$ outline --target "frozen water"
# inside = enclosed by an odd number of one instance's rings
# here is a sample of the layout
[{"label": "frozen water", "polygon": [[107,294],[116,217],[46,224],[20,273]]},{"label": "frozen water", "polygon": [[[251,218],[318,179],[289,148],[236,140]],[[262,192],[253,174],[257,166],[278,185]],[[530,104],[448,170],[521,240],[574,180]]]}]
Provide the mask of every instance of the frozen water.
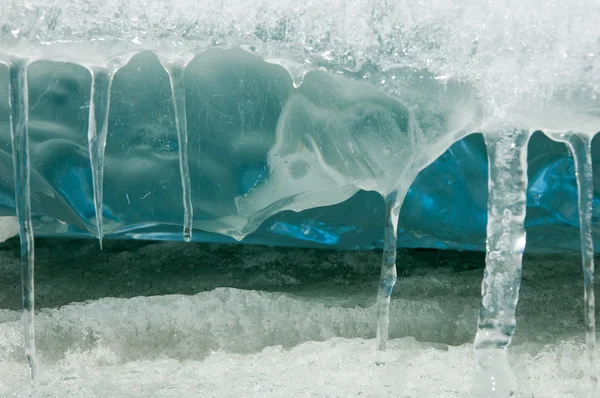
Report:
[{"label": "frozen water", "polygon": [[516,379],[509,367],[507,356],[507,349],[511,342],[516,326],[516,311],[521,281],[522,259],[526,244],[526,234],[524,224],[526,208],[527,162],[526,149],[531,133],[527,131],[510,131],[505,133],[493,132],[486,136],[489,164],[489,183],[486,264],[482,286],[482,307],[479,312],[477,333],[475,339],[475,352],[478,368],[478,374],[474,389],[474,396],[491,398],[510,397],[516,395],[517,389]]},{"label": "frozen water", "polygon": [[185,90],[184,73],[188,62],[179,60],[163,62],[163,66],[169,75],[170,82],[175,114],[175,124],[177,132],[179,156],[179,164],[182,183],[183,209],[184,207],[183,235],[186,242],[190,242],[192,238],[193,220],[193,203],[191,195],[188,154],[188,145],[187,114],[185,100]]},{"label": "frozen water", "polygon": [[[333,75],[362,83],[361,91],[381,94],[351,98],[364,109],[363,126],[389,127],[389,114],[375,106],[389,93],[387,108],[408,108],[419,131],[411,142],[417,159],[404,159],[400,180],[410,187],[400,219],[399,246],[478,249],[485,248],[485,153],[479,137],[451,144],[468,133],[492,130],[499,122],[509,129],[596,132],[598,115],[598,19],[600,7],[585,0],[491,4],[465,0],[446,3],[383,2],[361,1],[351,6],[342,1],[211,1],[171,4],[162,0],[144,2],[112,0],[108,3],[55,0],[41,2],[7,2],[0,16],[3,60],[19,54],[33,61],[30,73],[34,101],[32,135],[53,148],[34,148],[41,161],[33,165],[33,195],[42,198],[33,204],[38,235],[98,235],[98,228],[120,237],[182,239],[179,228],[196,227],[196,240],[231,241],[210,232],[225,232],[240,238],[240,228],[248,227],[248,214],[239,215],[235,200],[270,179],[268,157],[283,110],[311,104],[304,112],[320,129],[322,120],[315,112],[329,110],[341,124],[352,123],[352,109],[336,111],[321,104],[326,97],[341,105],[345,96],[302,87],[323,69],[332,80],[320,78],[327,88],[336,86]],[[317,203],[306,203],[302,208],[349,199],[331,209],[306,210],[302,215],[278,213],[260,226],[260,218],[285,207],[280,204],[252,217],[258,232],[246,241],[285,245],[328,245],[343,248],[382,247],[380,221],[385,208],[377,196],[351,192],[367,185],[363,179]],[[564,181],[569,160],[564,147],[549,145],[544,138],[533,137],[538,164],[528,169],[539,177],[529,191],[529,249],[578,249],[577,217],[572,207],[561,205],[576,200],[575,180]],[[102,166],[79,169],[83,155],[78,148],[91,144],[81,139],[91,82],[83,68],[123,66],[135,52],[134,60],[115,74],[116,86],[112,89],[104,184],[100,184]],[[189,189],[177,131],[168,76],[160,64],[191,60],[185,79],[186,96],[188,134]],[[2,181],[2,214],[14,216],[11,181]],[[342,160],[353,160],[352,150],[365,156],[374,150],[360,145],[341,153]],[[367,210],[356,219],[348,215],[355,206]],[[181,188],[173,183],[172,174],[180,168]],[[388,191],[390,181],[381,181],[376,190]],[[346,132],[354,136],[361,130],[357,119],[353,131]],[[57,172],[36,171],[38,164]],[[240,47],[248,51],[215,51]],[[148,54],[145,50],[155,51],[161,61]],[[3,109],[0,124],[8,120]],[[360,165],[372,167],[372,160]]]},{"label": "frozen water", "polygon": [[25,354],[30,366],[31,378],[36,383],[39,367],[36,352],[35,340],[34,311],[35,296],[34,289],[34,234],[32,220],[30,179],[31,173],[30,150],[28,124],[29,110],[27,69],[28,61],[24,59],[13,59],[9,65],[9,82],[8,87],[10,110],[10,130],[15,187],[15,209],[19,226],[20,246],[20,259],[23,317]]},{"label": "frozen water", "polygon": [[[384,242],[381,271],[377,294],[377,322],[378,354],[385,350],[387,341],[389,336],[389,324],[390,298],[394,287],[397,281],[396,254],[397,241],[398,219],[404,197],[404,193],[393,192],[385,198],[386,210],[386,215],[384,231]],[[385,358],[381,358],[377,361],[381,363],[385,362]]]},{"label": "frozen water", "polygon": [[[194,212],[195,240],[224,242],[233,240],[200,229],[213,230],[230,229],[231,223],[220,222],[226,217],[237,214],[236,198],[254,191],[252,202],[257,203],[258,185],[269,184],[267,154],[274,144],[277,123],[293,87],[287,71],[240,51],[213,51],[193,59],[186,71],[186,105],[195,111],[188,114],[188,160]],[[114,75],[105,157],[102,215],[104,233],[123,238],[181,239],[184,216],[182,184],[172,177],[180,174],[179,149],[169,77],[155,55],[144,53],[136,56]],[[91,80],[89,72],[83,66],[39,61],[29,66],[32,173],[33,220],[37,235],[82,236],[95,235],[97,230],[94,203],[94,189],[87,137]],[[487,186],[487,156],[483,139],[477,133],[460,140],[419,173],[409,188],[400,214],[398,246],[405,247],[485,249]],[[529,250],[578,250],[579,244],[576,184],[572,160],[567,148],[538,133],[533,135],[528,152],[529,173],[527,229]],[[381,247],[385,207],[379,194],[360,191],[345,202],[323,208],[313,208],[297,214],[290,212],[277,213],[263,223],[245,242],[283,245],[332,246],[346,249]],[[436,130],[444,115],[478,108],[468,105],[472,99],[466,87],[454,84],[442,85],[430,75],[404,74],[396,78],[409,94],[407,104],[425,104],[414,111],[422,129]],[[0,136],[3,153],[0,158],[0,215],[14,216],[14,186],[9,133]],[[383,127],[390,121],[371,119],[403,106],[384,95],[378,95],[379,106],[368,99],[358,98],[372,112],[366,112],[364,128],[370,122]],[[0,65],[0,126],[8,132],[7,70]],[[416,151],[416,155],[425,157],[437,151],[434,140],[423,143],[430,151]],[[592,140],[593,169],[598,169],[599,140]],[[314,126],[323,127],[324,118],[313,119]],[[459,97],[464,99],[452,108],[449,103]],[[458,131],[462,128],[455,120],[449,126]],[[352,121],[339,114],[337,122]],[[355,145],[355,153],[365,152]]]},{"label": "frozen water", "polygon": [[[203,231],[196,240],[253,242],[298,245],[300,241],[348,248],[347,230],[359,241],[351,248],[384,248],[376,309],[380,350],[386,347],[390,322],[390,296],[397,274],[395,259],[399,221],[409,246],[482,249],[481,228],[487,222],[485,270],[475,347],[477,366],[473,395],[500,398],[516,395],[517,381],[509,364],[507,349],[514,334],[526,236],[527,201],[555,216],[563,215],[541,199],[565,203],[547,183],[559,174],[546,157],[538,175],[529,185],[528,154],[546,153],[532,133],[539,131],[566,143],[573,152],[579,209],[569,216],[579,228],[584,268],[584,295],[589,387],[588,394],[595,394],[595,353],[592,138],[599,128],[600,82],[597,71],[600,6],[583,1],[482,4],[468,0],[442,4],[366,1],[350,5],[333,0],[316,3],[212,1],[200,4],[110,0],[107,4],[55,0],[41,4],[12,2],[0,8],[0,57],[6,64],[6,121],[10,126],[12,151],[1,158],[7,177],[1,180],[2,216],[17,216],[20,239],[26,353],[35,385],[38,381],[33,319],[33,230],[40,236],[98,236],[101,248],[103,236],[192,241],[192,229]],[[419,178],[474,132],[482,132],[487,158],[488,184],[487,217],[482,207],[475,207],[475,224],[469,218],[474,212],[469,205],[454,213],[455,225],[428,195],[436,191],[429,186],[416,201],[428,210],[405,228],[399,212]],[[336,227],[310,216],[300,223],[289,219],[305,217],[317,207],[346,217],[344,205],[365,192],[375,192],[385,199],[385,234],[363,231],[364,213]],[[557,251],[551,240],[560,240],[569,218],[533,214],[533,223],[544,236],[529,246]],[[444,191],[436,199],[454,202],[478,197],[461,188],[442,166]],[[422,227],[426,216],[438,217],[451,233]],[[566,137],[574,130],[586,138],[585,152]],[[573,248],[573,238],[561,247]],[[183,234],[172,233],[183,224]]]},{"label": "frozen water", "polygon": [[594,247],[591,221],[593,210],[593,176],[591,156],[591,136],[584,133],[566,133],[553,137],[557,140],[565,142],[571,151],[575,165],[579,199],[578,206],[580,221],[581,248],[584,280],[584,287],[586,342],[590,369],[590,396],[596,391],[598,381],[596,371],[596,357],[595,353],[596,341],[595,301],[594,284],[594,274],[595,270],[594,257]]},{"label": "frozen water", "polygon": [[102,248],[103,230],[103,206],[104,164],[106,141],[108,130],[108,122],[111,88],[113,79],[114,71],[104,68],[90,68],[91,80],[91,86],[89,107],[88,130],[88,138],[90,165],[92,175],[93,187],[93,193],[96,227],[95,233],[99,240],[100,246]]},{"label": "frozen water", "polygon": [[[38,351],[43,365],[40,386],[41,395],[74,397],[155,396],[190,397],[265,396],[338,397],[342,396],[401,397],[461,397],[468,392],[475,375],[472,343],[480,300],[480,286],[484,256],[478,253],[399,251],[399,279],[392,301],[386,366],[376,366],[376,297],[380,252],[345,252],[171,243],[139,244],[107,240],[101,253],[94,241],[39,241],[37,245]],[[519,379],[522,397],[582,397],[587,371],[584,336],[579,259],[575,255],[525,256],[518,326],[509,359]],[[0,303],[0,371],[0,396],[23,396],[28,389],[27,365],[22,354],[23,341],[19,316],[18,242],[10,241],[0,246]]]}]

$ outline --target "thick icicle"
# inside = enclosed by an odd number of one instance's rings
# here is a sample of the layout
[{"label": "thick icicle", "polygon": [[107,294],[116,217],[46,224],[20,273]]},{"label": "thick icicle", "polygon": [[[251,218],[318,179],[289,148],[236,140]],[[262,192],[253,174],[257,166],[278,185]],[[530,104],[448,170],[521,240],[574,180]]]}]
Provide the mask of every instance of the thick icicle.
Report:
[{"label": "thick icicle", "polygon": [[10,120],[15,186],[15,200],[21,246],[21,264],[23,315],[25,344],[25,352],[29,363],[32,382],[36,385],[39,366],[36,354],[34,319],[34,238],[31,215],[29,139],[28,134],[28,97],[27,74],[28,61],[24,59],[13,59],[9,65],[9,90]]},{"label": "thick icicle", "polygon": [[184,224],[183,233],[184,239],[187,243],[192,240],[193,207],[188,159],[188,141],[185,92],[184,77],[185,67],[185,63],[173,62],[175,63],[162,63],[169,76],[174,106],[176,126],[178,139],[179,163],[183,194],[184,218]]},{"label": "thick icicle", "polygon": [[595,314],[594,279],[594,248],[592,232],[593,175],[591,151],[591,137],[584,134],[572,134],[566,142],[574,158],[576,179],[578,188],[578,202],[582,258],[584,280],[585,322],[586,342],[588,354],[590,378],[589,397],[594,397],[597,386],[596,360],[595,356],[596,344]]},{"label": "thick icicle", "polygon": [[378,349],[376,363],[385,363],[384,354],[388,338],[390,303],[390,296],[397,280],[396,260],[397,244],[397,232],[399,215],[403,200],[405,195],[397,193],[399,191],[394,191],[385,198],[386,210],[386,218],[384,232],[384,239],[383,254],[380,278],[377,297],[377,331]]},{"label": "thick icicle", "polygon": [[478,368],[473,392],[475,397],[500,398],[515,396],[517,388],[516,379],[508,364],[507,353],[516,325],[515,315],[521,279],[522,258],[526,243],[524,223],[526,212],[527,166],[527,149],[530,133],[525,131],[505,131],[485,136],[488,155],[489,179],[486,264],[482,286],[482,307],[479,313],[477,334],[475,340],[475,351]]},{"label": "thick icicle", "polygon": [[90,67],[90,71],[92,78],[92,84],[90,96],[88,135],[88,143],[90,160],[92,173],[94,202],[96,218],[97,236],[99,240],[100,248],[102,248],[103,230],[103,187],[104,165],[105,150],[108,128],[108,121],[110,102],[110,93],[114,71],[103,67]]}]

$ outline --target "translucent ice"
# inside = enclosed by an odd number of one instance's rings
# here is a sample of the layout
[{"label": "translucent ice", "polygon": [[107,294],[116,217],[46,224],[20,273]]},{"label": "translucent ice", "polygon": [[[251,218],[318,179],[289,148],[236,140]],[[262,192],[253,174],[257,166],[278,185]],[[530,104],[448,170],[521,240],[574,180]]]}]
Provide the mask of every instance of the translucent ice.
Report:
[{"label": "translucent ice", "polygon": [[526,245],[526,235],[524,225],[526,208],[527,160],[526,149],[531,133],[527,131],[511,131],[504,133],[493,132],[486,135],[489,163],[489,184],[486,265],[482,287],[483,300],[478,319],[478,326],[475,342],[475,350],[478,372],[473,392],[475,397],[505,398],[517,395],[516,379],[508,364],[507,349],[511,342],[516,326],[516,311],[521,281],[523,253]]},{"label": "translucent ice", "polygon": [[[235,201],[269,181],[268,151],[275,143],[275,130],[284,106],[286,111],[311,92],[308,87],[295,89],[287,71],[240,50],[212,50],[198,55],[186,69],[185,79],[188,114],[188,160],[194,211],[195,240],[222,241],[227,239],[206,231],[238,230],[248,221],[239,217]],[[409,108],[422,133],[417,134],[422,141],[412,155],[416,163],[402,169],[417,176],[409,187],[400,218],[399,246],[484,249],[487,159],[483,141],[479,135],[468,136],[453,145],[439,134],[446,130],[459,132],[456,138],[476,130],[483,117],[478,96],[472,85],[441,80],[423,71],[400,69],[378,76],[371,72],[369,84],[355,83],[390,105]],[[103,199],[103,233],[119,237],[181,239],[184,217],[182,185],[171,176],[180,174],[179,149],[169,78],[155,55],[141,52],[114,75],[107,139]],[[89,72],[77,65],[37,61],[30,69],[32,155],[38,160],[32,164],[32,195],[41,200],[32,202],[37,235],[88,236],[97,230],[93,196],[94,190],[86,134],[91,83]],[[528,224],[528,245],[531,250],[578,249],[578,217],[569,204],[576,202],[577,192],[570,155],[564,146],[554,144],[541,134],[534,134],[529,152]],[[246,242],[266,242],[270,244],[359,248],[382,247],[382,223],[386,212],[379,195],[360,191],[345,202],[325,208],[313,208],[298,214],[283,212],[264,222]],[[4,179],[0,180],[0,213],[7,216],[15,215],[9,135],[2,135],[0,141],[5,150],[0,165]],[[391,97],[373,90],[383,78],[395,82]],[[8,98],[0,95],[0,124],[8,128]],[[332,78],[321,72],[313,72],[329,85],[344,84],[344,77]],[[8,72],[0,65],[0,89],[6,92]],[[600,155],[593,141],[592,158]],[[368,105],[371,99],[365,98],[359,100]],[[541,125],[535,120],[529,120],[530,125]],[[397,178],[410,181],[408,174]],[[385,127],[384,121],[373,121]]]},{"label": "translucent ice", "polygon": [[574,159],[578,191],[578,208],[580,223],[581,250],[584,281],[584,301],[585,305],[584,316],[587,352],[589,364],[590,387],[588,393],[590,397],[595,396],[598,382],[598,377],[596,369],[596,327],[595,308],[594,275],[595,268],[594,261],[594,246],[592,230],[593,198],[593,174],[591,154],[591,138],[589,134],[568,132],[554,135],[553,138],[566,143],[570,150]]},{"label": "translucent ice", "polygon": [[28,127],[29,105],[27,82],[27,71],[29,60],[18,58],[12,58],[8,64],[9,76],[10,130],[12,145],[17,220],[19,225],[21,260],[21,277],[22,293],[25,354],[29,363],[31,378],[32,382],[37,383],[39,365],[36,353],[34,319],[34,235],[31,214],[31,195],[30,182],[31,168],[29,136]]},{"label": "translucent ice", "polygon": [[[375,191],[386,197],[394,191],[407,192],[419,171],[428,165],[456,139],[476,126],[477,105],[469,90],[461,87],[441,87],[440,83],[427,85],[422,83],[432,78],[415,72],[402,70],[395,73],[413,90],[419,88],[429,94],[433,107],[454,94],[455,107],[435,108],[423,117],[422,124],[404,104],[361,83],[355,83],[340,77],[331,77],[322,72],[311,72],[304,76],[303,83],[287,102],[278,121],[275,143],[268,153],[268,173],[264,181],[236,200],[239,215],[243,217],[238,227],[232,219],[231,224],[237,228],[218,232],[240,238],[255,230],[268,218],[284,210],[302,211],[317,206],[329,206],[345,201],[359,191]],[[433,115],[442,117],[442,120],[430,121]],[[446,95],[440,99],[439,91]]]},{"label": "translucent ice", "polygon": [[182,185],[184,215],[183,230],[184,240],[188,242],[192,240],[193,217],[193,205],[191,193],[188,153],[187,109],[186,111],[185,92],[184,75],[187,62],[182,60],[178,60],[170,62],[162,63],[169,75],[174,106],[175,119],[178,141],[179,163]]},{"label": "translucent ice", "polygon": [[90,68],[92,78],[89,109],[88,132],[88,139],[90,162],[90,166],[92,173],[94,204],[96,220],[96,234],[102,248],[103,228],[103,201],[104,169],[106,140],[108,129],[109,108],[112,82],[114,71],[106,68]]},{"label": "translucent ice", "polygon": [[[107,162],[117,164],[143,143],[149,146],[127,167],[106,166],[102,209],[89,214],[90,195],[100,195],[89,176],[100,173],[76,168],[82,162],[78,152],[81,119],[39,119],[34,136],[71,132],[69,139],[61,140],[64,178],[37,171],[37,165],[56,160],[55,151],[40,150],[40,163],[33,165],[33,194],[41,194],[43,211],[33,204],[37,234],[81,236],[97,233],[99,222],[108,234],[119,237],[181,239],[178,229],[194,224],[197,240],[220,241],[228,239],[210,232],[238,229],[248,221],[238,217],[233,198],[243,195],[265,178],[267,152],[272,145],[280,113],[294,87],[301,91],[304,77],[318,69],[367,84],[390,95],[413,113],[424,133],[426,153],[442,154],[454,140],[428,134],[426,126],[473,119],[456,111],[449,120],[443,108],[459,104],[451,86],[459,82],[472,90],[473,99],[484,111],[481,119],[502,118],[507,126],[543,130],[547,127],[536,114],[562,122],[564,128],[593,127],[598,87],[597,25],[600,9],[584,0],[541,2],[487,4],[466,0],[428,5],[406,1],[377,3],[367,0],[351,6],[335,0],[299,3],[292,0],[214,1],[172,4],[158,0],[143,3],[114,1],[105,6],[96,1],[55,0],[50,2],[11,3],[2,9],[0,38],[4,54],[22,54],[48,60],[32,79],[45,103],[55,99],[54,110],[78,116],[90,84],[73,65],[53,62],[105,65],[107,60],[153,49],[165,62],[197,56],[186,72],[186,102],[200,111],[188,115],[190,187],[188,194],[183,169],[181,187],[171,185],[171,174],[180,167],[171,156],[178,151],[173,105],[163,103],[172,98],[156,59],[141,54],[117,74],[108,134],[117,136],[115,145],[107,142]],[[461,142],[418,176],[408,193],[399,219],[404,231],[398,238],[399,246],[483,248],[485,237],[485,153],[479,137]],[[367,217],[380,224],[384,209],[377,196],[362,193],[329,209],[308,210],[302,215],[286,213],[264,223],[247,242],[364,248],[381,247],[381,228],[366,228],[361,220]],[[562,204],[576,197],[575,180],[567,180],[560,170],[569,161],[563,147],[551,146],[537,135],[531,156],[544,153],[528,170],[538,178],[529,193],[530,249],[577,248],[577,218]],[[10,182],[2,182],[2,215],[15,215]],[[547,105],[558,93],[568,99],[561,112],[548,112]],[[149,183],[136,164],[155,170],[159,184]],[[213,47],[245,49],[268,62],[262,62],[238,51],[205,51]],[[445,101],[436,101],[430,86],[449,87]],[[348,217],[354,207],[366,209],[360,217]],[[117,14],[96,12],[101,7],[118,9]],[[49,85],[52,75],[61,76],[61,83]],[[477,123],[465,129],[469,133],[477,131]],[[161,188],[172,193],[167,203]],[[319,217],[324,225],[308,225]],[[221,137],[224,142],[214,145],[214,136]],[[221,81],[219,94],[212,81]],[[0,123],[6,123],[6,113],[2,111]],[[472,106],[456,107],[469,113]],[[254,143],[254,153],[245,152]],[[214,176],[224,176],[217,184]]]},{"label": "translucent ice", "polygon": [[[593,155],[592,138],[598,129],[600,7],[585,0],[482,3],[468,0],[447,3],[306,1],[278,0],[184,2],[112,0],[105,4],[94,1],[56,0],[5,4],[0,15],[0,59],[8,62],[2,70],[0,126],[11,132],[12,150],[6,133],[0,140],[0,216],[17,217],[21,242],[26,353],[36,376],[33,324],[33,235],[98,236],[127,237],[138,239],[172,239],[324,246],[384,249],[377,304],[379,348],[384,348],[389,328],[390,294],[396,281],[395,246],[486,249],[486,265],[475,347],[478,366],[474,394],[507,397],[518,391],[506,352],[514,334],[526,227],[531,248],[554,251],[577,247],[577,226],[583,255],[587,338],[591,390],[595,389],[593,263]],[[535,130],[567,143],[574,156],[574,164],[563,145],[552,145]],[[562,135],[574,131],[586,138],[583,146]]]}]

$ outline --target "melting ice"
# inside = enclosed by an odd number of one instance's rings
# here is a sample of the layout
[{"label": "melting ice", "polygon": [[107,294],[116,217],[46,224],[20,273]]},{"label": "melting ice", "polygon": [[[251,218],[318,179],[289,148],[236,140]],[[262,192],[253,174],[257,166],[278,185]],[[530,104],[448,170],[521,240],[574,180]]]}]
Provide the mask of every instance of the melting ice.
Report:
[{"label": "melting ice", "polygon": [[[192,230],[203,231],[200,240],[221,241],[243,240],[270,243],[260,236],[260,228],[286,212],[308,212],[345,203],[363,192],[376,192],[385,206],[379,225],[383,252],[372,325],[377,331],[377,364],[388,366],[389,356],[383,356],[389,334],[392,290],[397,283],[396,254],[402,207],[417,177],[452,146],[474,132],[483,134],[487,159],[486,252],[481,301],[474,343],[476,368],[470,395],[478,397],[511,397],[521,389],[507,353],[515,332],[525,246],[528,191],[528,148],[536,130],[568,146],[574,161],[583,269],[587,394],[596,394],[595,337],[592,138],[600,128],[597,72],[600,7],[587,1],[520,4],[479,5],[466,0],[443,5],[369,3],[350,7],[335,1],[297,4],[273,3],[166,4],[158,0],[149,4],[115,4],[117,12],[98,12],[92,3],[16,4],[3,7],[0,57],[5,62],[7,131],[3,138],[5,175],[3,189],[7,198],[3,215],[16,218],[21,246],[21,274],[25,352],[34,386],[40,382],[34,325],[34,220],[41,220],[40,235],[95,235],[102,245],[104,235],[136,238],[193,240]],[[61,96],[54,83],[65,90]]]}]

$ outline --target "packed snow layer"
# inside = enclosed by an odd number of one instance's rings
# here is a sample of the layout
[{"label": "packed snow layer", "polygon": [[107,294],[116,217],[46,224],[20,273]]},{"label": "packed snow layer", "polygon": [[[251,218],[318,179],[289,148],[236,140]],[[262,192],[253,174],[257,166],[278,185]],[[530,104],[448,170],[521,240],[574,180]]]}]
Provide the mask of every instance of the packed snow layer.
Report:
[{"label": "packed snow layer", "polygon": [[[460,397],[469,390],[474,373],[473,338],[483,270],[482,253],[424,251],[400,251],[398,257],[399,281],[392,296],[390,340],[385,367],[375,365],[375,299],[380,257],[378,252],[343,252],[220,245],[192,244],[168,243],[105,242],[105,251],[99,252],[95,241],[38,240],[36,250],[37,342],[42,368],[40,396],[99,397],[198,397],[258,396],[339,397]],[[525,256],[517,332],[509,356],[519,378],[522,397],[581,397],[586,383],[586,364],[582,324],[583,306],[579,257],[570,255]],[[22,324],[19,319],[20,295],[17,241],[10,240],[0,246],[0,364],[2,396],[25,396],[29,390],[28,367],[23,355]]]}]

